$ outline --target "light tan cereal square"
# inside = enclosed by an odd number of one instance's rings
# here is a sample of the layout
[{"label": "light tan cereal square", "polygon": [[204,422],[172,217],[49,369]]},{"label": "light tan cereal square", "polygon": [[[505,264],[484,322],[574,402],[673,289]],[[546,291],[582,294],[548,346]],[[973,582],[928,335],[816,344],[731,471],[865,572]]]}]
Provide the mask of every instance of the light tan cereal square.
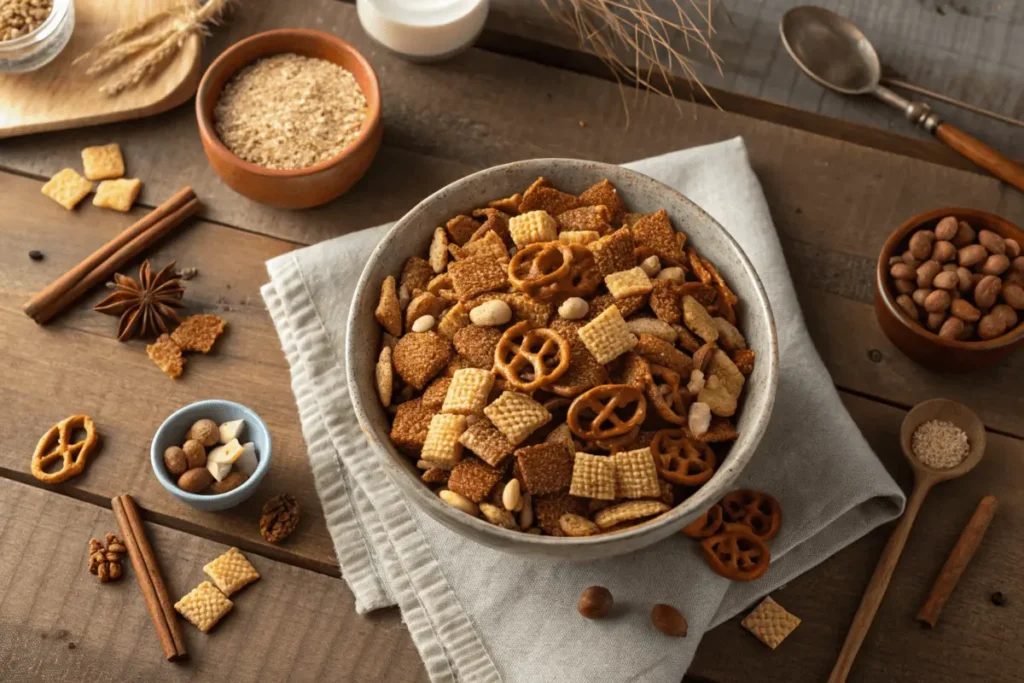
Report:
[{"label": "light tan cereal square", "polygon": [[500,472],[489,465],[474,459],[460,461],[452,470],[448,482],[447,488],[477,503],[486,500],[491,491],[501,478]]},{"label": "light tan cereal square", "polygon": [[178,378],[182,373],[185,360],[182,355],[182,350],[172,339],[170,335],[163,333],[153,344],[147,345],[146,352],[156,365],[171,378]]},{"label": "light tan cereal square", "polygon": [[636,346],[638,340],[630,331],[617,307],[613,304],[598,316],[578,330],[578,335],[590,352],[598,362],[604,364],[609,362]]},{"label": "light tan cereal square", "polygon": [[629,229],[624,227],[587,245],[593,254],[598,268],[602,276],[629,269],[636,265],[636,259],[634,255],[634,242]]},{"label": "light tan cereal square", "polygon": [[589,188],[579,195],[579,204],[585,206],[604,205],[610,213],[610,221],[613,226],[622,226],[626,209],[625,205],[614,186],[611,182],[606,179]]},{"label": "light tan cereal square", "polygon": [[590,230],[583,231],[568,231],[562,232],[558,235],[559,241],[568,244],[575,244],[586,245],[592,243],[600,238],[600,233]]},{"label": "light tan cereal square", "polygon": [[74,169],[66,168],[54,175],[41,189],[42,193],[55,201],[70,211],[93,190],[93,184],[81,176]]},{"label": "light tan cereal square", "polygon": [[554,218],[545,211],[531,211],[514,217],[509,220],[509,230],[514,243],[519,249],[534,242],[549,242],[557,239],[557,224]]},{"label": "light tan cereal square", "polygon": [[494,427],[488,419],[481,419],[470,426],[460,437],[460,442],[484,461],[493,467],[497,467],[514,451],[514,447],[503,434]]},{"label": "light tan cereal square", "polygon": [[796,628],[801,623],[800,619],[786,610],[769,596],[764,599],[740,624],[771,649],[775,650]]},{"label": "light tan cereal square", "polygon": [[600,510],[593,519],[601,529],[608,529],[620,523],[654,516],[663,513],[670,509],[665,503],[659,501],[641,500],[632,500]]},{"label": "light tan cereal square", "polygon": [[428,405],[419,397],[399,404],[392,425],[390,436],[393,443],[404,452],[412,454],[418,454],[424,446],[432,418],[438,412],[439,406],[435,407]]},{"label": "light tan cereal square", "polygon": [[224,595],[228,597],[250,583],[259,579],[260,575],[244,555],[238,549],[233,547],[203,567],[203,571],[211,578],[216,586]]},{"label": "light tan cereal square", "polygon": [[631,228],[633,239],[639,245],[646,247],[659,257],[663,265],[668,266],[682,265],[685,260],[685,256],[676,237],[676,232],[672,227],[669,217],[663,208],[657,212],[643,217]]},{"label": "light tan cereal square", "polygon": [[189,317],[176,328],[170,338],[184,351],[190,351],[208,353],[224,330],[227,323],[221,318],[213,314],[198,314]]},{"label": "light tan cereal square", "polygon": [[516,461],[522,478],[522,482],[527,491],[534,495],[555,493],[563,491],[569,488],[573,479],[574,461],[572,452],[561,443],[544,443],[521,448],[515,451]]},{"label": "light tan cereal square", "polygon": [[461,458],[462,448],[459,438],[467,427],[466,417],[462,415],[442,414],[436,414],[431,419],[425,442],[422,449],[421,458],[435,466],[451,470]]},{"label": "light tan cereal square", "polygon": [[514,445],[518,445],[537,429],[551,420],[551,415],[542,405],[526,395],[515,392],[504,391],[500,397],[484,408],[484,412],[498,430]]},{"label": "light tan cereal square", "polygon": [[577,452],[575,456],[569,493],[574,496],[585,497],[603,500],[613,500],[616,496],[616,471],[615,464],[611,457],[595,455],[581,452]]},{"label": "light tan cereal square", "polygon": [[507,271],[503,265],[494,259],[486,256],[473,256],[450,264],[448,272],[451,278],[452,286],[458,299],[463,302],[484,293],[505,288],[508,283]]},{"label": "light tan cereal square", "polygon": [[124,163],[120,147],[115,143],[84,148],[81,153],[85,177],[90,180],[101,180],[121,178],[125,172]]},{"label": "light tan cereal square", "polygon": [[106,180],[101,181],[98,186],[93,201],[94,206],[125,212],[129,211],[141,190],[142,182],[138,179],[127,179]]},{"label": "light tan cereal square", "polygon": [[454,338],[457,332],[464,327],[468,326],[470,322],[468,311],[462,302],[458,302],[446,311],[439,322],[437,328],[438,332],[450,340]]},{"label": "light tan cereal square", "polygon": [[391,402],[394,386],[392,357],[392,349],[385,345],[381,350],[375,369],[375,377],[379,398],[383,407],[388,407]]},{"label": "light tan cereal square", "polygon": [[209,581],[204,581],[174,604],[174,608],[178,612],[202,632],[207,634],[232,608],[234,604]]},{"label": "light tan cereal square", "polygon": [[615,466],[616,498],[658,498],[661,494],[661,490],[654,458],[650,448],[644,448],[616,453],[610,456]]},{"label": "light tan cereal square", "polygon": [[601,234],[611,232],[610,220],[611,216],[607,208],[601,205],[576,208],[559,214],[556,219],[560,231],[595,231]]},{"label": "light tan cereal square", "polygon": [[639,266],[634,268],[606,275],[604,279],[609,292],[618,300],[626,297],[650,293],[653,287],[652,282],[645,272]]},{"label": "light tan cereal square", "polygon": [[488,370],[473,368],[464,368],[456,371],[453,376],[442,407],[442,412],[447,413],[467,415],[482,415],[490,392],[495,380],[494,374]]},{"label": "light tan cereal square", "polygon": [[375,311],[375,317],[378,322],[387,332],[396,337],[402,336],[402,312],[398,297],[396,283],[394,276],[389,275],[382,282],[378,305]]},{"label": "light tan cereal square", "polygon": [[646,334],[663,340],[669,343],[674,344],[678,338],[678,334],[675,328],[670,324],[662,320],[655,318],[635,318],[627,321],[627,325],[632,333],[638,337],[642,334]]}]

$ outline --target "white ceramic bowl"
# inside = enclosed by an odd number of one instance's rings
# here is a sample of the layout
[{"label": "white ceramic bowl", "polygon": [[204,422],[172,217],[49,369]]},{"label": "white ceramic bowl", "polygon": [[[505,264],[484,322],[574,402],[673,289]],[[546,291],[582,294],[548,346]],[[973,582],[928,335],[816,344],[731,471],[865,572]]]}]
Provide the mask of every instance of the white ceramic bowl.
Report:
[{"label": "white ceramic bowl", "polygon": [[[446,186],[417,205],[396,224],[375,248],[360,278],[348,321],[346,356],[348,382],[357,417],[387,475],[415,505],[452,530],[489,546],[518,553],[577,560],[602,558],[635,551],[677,532],[727,493],[755,451],[767,425],[775,397],[778,369],[778,341],[770,305],[758,276],[737,243],[714,219],[680,193],[648,176],[618,166],[572,159],[536,159],[506,164],[481,171]],[[737,422],[739,436],[713,478],[683,503],[651,521],[614,533],[582,538],[538,536],[507,530],[470,516],[442,502],[420,479],[413,461],[399,453],[389,440],[390,422],[377,397],[374,375],[381,333],[374,316],[382,281],[389,275],[398,276],[407,257],[426,253],[434,228],[452,217],[527,188],[539,175],[547,178],[558,188],[575,194],[606,178],[614,184],[632,212],[650,213],[665,207],[676,228],[687,233],[690,243],[716,266],[742,301],[737,311],[738,324],[758,359],[745,387]]]}]

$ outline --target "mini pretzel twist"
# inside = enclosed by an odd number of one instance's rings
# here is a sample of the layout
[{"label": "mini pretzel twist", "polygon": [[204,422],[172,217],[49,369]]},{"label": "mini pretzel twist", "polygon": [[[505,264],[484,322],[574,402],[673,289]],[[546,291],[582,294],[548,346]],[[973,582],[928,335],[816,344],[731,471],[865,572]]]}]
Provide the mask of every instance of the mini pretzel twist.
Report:
[{"label": "mini pretzel twist", "polygon": [[764,541],[770,540],[777,534],[781,526],[781,506],[775,498],[768,494],[758,491],[746,489],[741,489],[732,492],[723,497],[720,502],[722,506],[725,522],[741,524],[747,527],[756,535]]},{"label": "mini pretzel twist", "polygon": [[724,531],[701,541],[701,546],[710,568],[723,577],[736,581],[749,581],[759,578],[768,570],[770,562],[770,553],[763,540],[742,525],[726,524]]},{"label": "mini pretzel twist", "polygon": [[506,380],[514,388],[524,392],[531,392],[548,386],[565,373],[569,369],[570,346],[562,336],[548,328],[531,329],[528,321],[521,321],[506,330],[501,337],[495,350],[495,368]]},{"label": "mini pretzel twist", "polygon": [[[571,430],[583,440],[593,441],[608,439],[628,433],[642,424],[646,416],[646,400],[640,389],[627,385],[616,385],[610,384],[595,387],[583,393],[574,400],[568,411],[567,420]],[[624,419],[616,412],[621,409],[629,415]],[[629,413],[629,406],[635,403],[635,407]]]},{"label": "mini pretzel twist", "polygon": [[698,540],[710,537],[716,534],[721,530],[723,523],[723,512],[722,507],[719,503],[715,503],[711,508],[693,522],[681,530],[683,534],[690,538]]},{"label": "mini pretzel twist", "polygon": [[[89,456],[96,446],[98,437],[93,420],[86,415],[74,415],[63,420],[49,429],[39,441],[32,457],[31,470],[33,476],[44,483],[53,484],[60,483],[83,472]],[[85,429],[85,436],[80,442],[71,442],[72,432],[77,429]],[[61,468],[54,472],[45,472],[47,467],[58,460],[62,461]]]},{"label": "mini pretzel twist", "polygon": [[656,433],[650,447],[655,457],[655,463],[660,475],[666,480],[680,485],[697,486],[706,482],[713,476],[717,462],[715,454],[708,444],[689,440],[681,429],[663,429]]},{"label": "mini pretzel twist", "polygon": [[679,374],[670,368],[652,363],[650,367],[650,373],[646,387],[648,397],[658,415],[670,423],[681,425],[686,424],[689,408],[694,399],[687,389],[685,384]]},{"label": "mini pretzel twist", "polygon": [[514,288],[536,299],[544,300],[553,298],[563,292],[570,283],[575,254],[569,245],[558,242],[542,242],[527,245],[518,251],[512,258],[508,266],[508,278]]}]

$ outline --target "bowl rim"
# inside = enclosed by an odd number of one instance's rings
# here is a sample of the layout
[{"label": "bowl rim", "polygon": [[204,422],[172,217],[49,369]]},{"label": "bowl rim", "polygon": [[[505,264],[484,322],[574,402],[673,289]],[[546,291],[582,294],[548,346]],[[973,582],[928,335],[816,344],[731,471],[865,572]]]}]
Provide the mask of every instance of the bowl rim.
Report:
[{"label": "bowl rim", "polygon": [[[266,424],[255,411],[242,404],[225,399],[205,399],[188,404],[176,410],[163,421],[154,434],[151,444],[151,464],[158,481],[173,495],[187,502],[206,503],[225,500],[259,484],[269,467],[272,453],[272,436]],[[163,453],[159,452],[157,444],[170,428],[171,421],[183,414],[203,407],[225,405],[253,417],[253,422],[259,426],[266,436],[267,445],[265,454],[260,454],[257,469],[249,479],[236,489],[218,494],[197,494],[182,490],[170,477],[163,462]]]},{"label": "bowl rim", "polygon": [[993,339],[974,341],[946,340],[940,337],[919,323],[910,320],[897,304],[888,284],[890,266],[888,262],[895,253],[896,249],[910,233],[927,223],[952,215],[960,220],[960,216],[982,217],[987,223],[982,229],[991,229],[990,225],[996,225],[1006,230],[1019,233],[1024,239],[1024,230],[1005,218],[983,210],[961,206],[957,207],[941,207],[917,214],[900,224],[890,235],[880,251],[875,274],[875,289],[888,312],[906,329],[925,342],[948,349],[968,351],[987,351],[1004,348],[1024,340],[1024,319],[1020,320],[1016,327]]},{"label": "bowl rim", "polygon": [[[195,100],[196,115],[201,138],[208,145],[219,151],[223,151],[234,165],[250,173],[271,178],[289,178],[309,176],[336,166],[368,144],[380,122],[381,96],[377,74],[365,56],[352,44],[330,33],[314,29],[293,29],[285,28],[270,30],[255,34],[235,43],[222,52],[206,69],[197,89]],[[315,40],[331,43],[352,55],[355,60],[365,72],[372,87],[369,92],[364,92],[367,102],[367,115],[359,134],[351,143],[344,147],[335,155],[312,166],[295,169],[269,169],[244,160],[227,148],[216,133],[212,113],[208,116],[204,110],[208,99],[215,106],[224,85],[239,71],[259,59],[275,54],[285,54],[286,51],[268,53],[247,61],[236,69],[227,72],[224,65],[231,56],[240,51],[279,36],[286,36],[296,41]],[[221,86],[214,91],[212,81],[221,72],[225,72]]]},{"label": "bowl rim", "polygon": [[[758,308],[767,311],[768,346],[770,353],[758,361],[767,365],[763,418],[755,418],[753,429],[744,433],[750,444],[727,468],[720,466],[711,479],[700,487],[685,501],[649,520],[621,531],[586,537],[557,537],[528,534],[503,528],[462,512],[443,502],[427,487],[417,480],[410,488],[419,505],[430,515],[440,521],[438,515],[448,521],[445,525],[453,529],[467,525],[481,532],[489,542],[471,536],[472,540],[506,550],[512,545],[527,546],[537,550],[548,548],[593,548],[653,534],[667,526],[682,529],[682,518],[688,515],[699,516],[707,506],[685,510],[687,502],[707,498],[710,484],[717,482],[724,488],[734,483],[755,453],[769,424],[776,397],[779,371],[778,336],[773,310],[762,282],[746,254],[732,235],[714,218],[701,207],[677,190],[647,175],[628,167],[587,160],[564,158],[536,158],[505,163],[475,172],[446,185],[419,202],[388,230],[370,254],[358,280],[346,326],[345,371],[354,412],[367,439],[383,469],[391,478],[412,476],[406,469],[393,460],[389,447],[377,435],[368,417],[356,375],[354,359],[356,345],[351,343],[358,325],[359,302],[367,291],[372,266],[388,248],[392,236],[405,228],[413,217],[434,202],[439,195],[450,192],[483,176],[500,175],[502,171],[526,164],[534,164],[550,171],[552,166],[567,163],[574,165],[584,164],[604,173],[622,173],[635,175],[677,198],[714,227],[739,257],[740,264],[754,287]],[[402,496],[406,496],[405,488],[396,483]]]}]

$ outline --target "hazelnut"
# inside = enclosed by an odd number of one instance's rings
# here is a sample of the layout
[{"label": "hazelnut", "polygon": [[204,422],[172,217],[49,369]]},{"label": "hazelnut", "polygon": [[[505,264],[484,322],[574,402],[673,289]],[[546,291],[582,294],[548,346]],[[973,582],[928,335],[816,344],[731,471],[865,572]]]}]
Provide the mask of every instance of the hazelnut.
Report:
[{"label": "hazelnut", "polygon": [[195,439],[189,439],[182,447],[183,452],[187,460],[188,469],[199,467],[205,467],[207,455],[202,443]]},{"label": "hazelnut", "polygon": [[200,442],[202,445],[207,447],[215,445],[219,439],[219,431],[218,426],[213,420],[207,419],[201,419],[192,425],[187,435],[187,439],[194,439]]},{"label": "hazelnut", "polygon": [[593,585],[585,589],[580,596],[578,603],[578,610],[581,615],[589,619],[599,619],[608,615],[612,608],[613,604],[613,599],[612,595],[608,589],[602,586]]},{"label": "hazelnut", "polygon": [[952,216],[947,216],[937,223],[934,231],[937,239],[945,241],[951,240],[956,236],[958,229],[958,223],[956,218]]},{"label": "hazelnut", "polygon": [[186,456],[182,448],[175,446],[166,448],[163,455],[165,467],[172,476],[179,476],[185,472],[188,468],[188,464]]},{"label": "hazelnut", "polygon": [[669,605],[660,603],[654,605],[652,609],[651,616],[652,622],[656,628],[666,635],[673,637],[685,637],[687,634],[687,622],[683,614],[679,610]]}]

